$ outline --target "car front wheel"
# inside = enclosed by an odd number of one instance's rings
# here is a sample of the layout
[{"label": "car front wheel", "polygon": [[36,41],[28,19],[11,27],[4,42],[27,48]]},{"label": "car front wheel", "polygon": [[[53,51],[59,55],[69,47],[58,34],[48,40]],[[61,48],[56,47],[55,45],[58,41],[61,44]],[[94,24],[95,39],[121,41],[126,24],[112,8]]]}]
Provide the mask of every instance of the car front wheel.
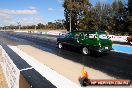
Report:
[{"label": "car front wheel", "polygon": [[87,47],[83,47],[82,50],[83,55],[90,55],[90,51]]},{"label": "car front wheel", "polygon": [[60,50],[62,47],[62,43],[59,43],[58,46]]}]

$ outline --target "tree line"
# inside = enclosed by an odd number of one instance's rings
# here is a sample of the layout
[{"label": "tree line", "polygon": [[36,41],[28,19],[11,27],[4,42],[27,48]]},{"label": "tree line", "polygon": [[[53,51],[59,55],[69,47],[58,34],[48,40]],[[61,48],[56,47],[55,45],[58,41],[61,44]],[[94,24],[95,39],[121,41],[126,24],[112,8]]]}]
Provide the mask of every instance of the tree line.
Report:
[{"label": "tree line", "polygon": [[54,22],[48,22],[47,24],[39,23],[36,25],[25,25],[25,26],[18,24],[20,25],[12,25],[1,27],[0,28],[1,29],[6,29],[4,30],[9,29],[13,29],[11,30],[20,29],[22,30],[27,29],[36,29],[37,30],[42,29],[40,30],[49,29],[55,30],[58,29],[62,29],[60,30],[65,29],[64,24],[64,19],[57,19],[59,20],[55,20]]},{"label": "tree line", "polygon": [[122,0],[113,0],[113,1],[110,5],[109,3],[105,4],[100,2],[97,2],[95,6],[91,6],[93,5],[88,1],[90,0],[64,0],[64,4],[63,5],[64,9],[65,21],[65,26],[68,31],[70,30],[70,21],[71,23],[71,27],[72,31],[74,30],[78,30],[82,29],[87,30],[91,29],[94,30],[106,30],[112,32],[129,32],[128,26],[129,22],[128,13],[128,4],[126,2],[122,2]]}]

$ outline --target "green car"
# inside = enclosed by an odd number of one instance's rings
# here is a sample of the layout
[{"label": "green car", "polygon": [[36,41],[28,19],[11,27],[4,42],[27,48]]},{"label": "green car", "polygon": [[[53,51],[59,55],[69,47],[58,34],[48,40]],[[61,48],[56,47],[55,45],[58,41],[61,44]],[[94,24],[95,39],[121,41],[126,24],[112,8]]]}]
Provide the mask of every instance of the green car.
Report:
[{"label": "green car", "polygon": [[93,30],[89,31],[76,31],[68,33],[66,36],[57,38],[57,44],[59,48],[68,47],[76,49],[81,50],[81,51],[84,55],[88,55],[91,54],[91,51],[96,52],[107,52],[111,50],[112,48],[112,42],[107,35],[106,32],[102,31],[98,31]]}]

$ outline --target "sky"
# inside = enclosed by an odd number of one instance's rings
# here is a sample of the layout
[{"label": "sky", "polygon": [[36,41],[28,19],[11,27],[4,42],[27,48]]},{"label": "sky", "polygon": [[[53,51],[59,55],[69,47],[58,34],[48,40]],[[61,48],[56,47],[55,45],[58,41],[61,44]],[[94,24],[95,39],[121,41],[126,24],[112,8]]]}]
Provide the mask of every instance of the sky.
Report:
[{"label": "sky", "polygon": [[[58,19],[64,19],[64,8],[62,6],[64,0],[0,0],[0,26],[11,25],[33,25],[33,24],[35,25],[39,23],[47,24],[45,23],[49,22],[53,22]],[[110,3],[114,0],[88,0],[93,4],[91,5],[95,5],[97,1],[100,1],[104,3]]]}]

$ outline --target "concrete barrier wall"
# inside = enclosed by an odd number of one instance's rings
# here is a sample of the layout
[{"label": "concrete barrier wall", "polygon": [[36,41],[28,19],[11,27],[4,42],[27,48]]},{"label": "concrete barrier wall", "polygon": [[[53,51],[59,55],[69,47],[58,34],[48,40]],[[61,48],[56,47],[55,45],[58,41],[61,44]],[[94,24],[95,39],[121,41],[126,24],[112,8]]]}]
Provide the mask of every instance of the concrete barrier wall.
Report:
[{"label": "concrete barrier wall", "polygon": [[[35,31],[31,32],[27,31],[14,31],[17,32],[21,32],[32,33],[43,34],[54,35],[58,36],[60,35],[64,35],[69,32],[62,33],[64,32],[55,31],[41,32]],[[128,42],[126,41],[128,36],[118,36],[112,35],[108,35],[112,41],[124,42]]]},{"label": "concrete barrier wall", "polygon": [[2,59],[1,63],[4,74],[9,88],[19,88],[19,83],[20,71],[13,62],[3,48],[1,48],[2,50],[2,56],[1,61]]},{"label": "concrete barrier wall", "polygon": [[2,69],[4,73],[5,79],[6,77],[7,87],[10,88],[31,88],[29,84],[22,74],[21,74],[19,69],[17,67],[13,62],[6,52],[2,47],[0,44],[0,48],[2,51],[2,58],[0,59],[1,61],[0,62],[2,63],[0,63],[2,67]]},{"label": "concrete barrier wall", "polygon": [[129,36],[118,36],[112,35],[108,35],[112,41],[116,41],[123,42],[127,42],[127,37]]},{"label": "concrete barrier wall", "polygon": [[4,72],[5,77],[8,85],[8,88],[32,88],[30,87],[37,88],[56,88],[56,86],[55,86],[51,83],[37,71],[30,65],[17,54],[18,53],[20,52],[15,53],[12,49],[5,44],[1,42],[0,41],[0,45],[2,46],[1,50],[2,48],[2,58],[1,62],[2,68]]}]

